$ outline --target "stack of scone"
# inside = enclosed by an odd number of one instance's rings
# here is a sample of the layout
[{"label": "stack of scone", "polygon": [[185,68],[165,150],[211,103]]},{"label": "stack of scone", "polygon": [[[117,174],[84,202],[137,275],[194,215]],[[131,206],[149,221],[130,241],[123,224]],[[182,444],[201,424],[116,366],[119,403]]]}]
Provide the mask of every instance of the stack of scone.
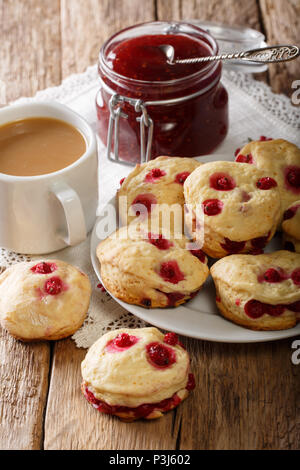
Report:
[{"label": "stack of scone", "polygon": [[[101,274],[104,285],[116,298],[148,308],[177,306],[194,297],[203,285],[209,274],[206,255],[215,258],[223,258],[210,269],[217,289],[217,305],[222,315],[239,324],[249,328],[266,330],[292,328],[299,320],[300,290],[298,280],[300,265],[299,256],[291,251],[300,251],[300,149],[286,140],[262,140],[248,144],[238,152],[235,162],[219,161],[203,164],[187,158],[160,157],[148,163],[138,165],[123,183],[118,193],[120,217],[124,226],[99,245],[97,253],[101,266]],[[288,250],[263,256],[263,251],[278,229],[283,231],[284,248]],[[262,272],[273,273],[275,279],[260,282]],[[183,214],[188,236],[183,235]],[[269,307],[258,307],[267,303]],[[278,272],[280,280],[275,280]],[[256,308],[259,313],[253,313]]]}]

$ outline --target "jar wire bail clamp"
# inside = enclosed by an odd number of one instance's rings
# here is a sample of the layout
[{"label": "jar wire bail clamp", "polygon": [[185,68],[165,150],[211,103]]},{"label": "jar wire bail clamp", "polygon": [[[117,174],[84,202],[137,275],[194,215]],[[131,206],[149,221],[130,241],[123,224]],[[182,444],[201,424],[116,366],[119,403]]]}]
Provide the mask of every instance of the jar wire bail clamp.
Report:
[{"label": "jar wire bail clamp", "polygon": [[[140,124],[140,164],[147,162],[151,160],[151,151],[153,138],[154,124],[147,110],[147,106],[176,105],[204,94],[220,80],[217,77],[210,85],[199,91],[184,97],[153,101],[145,101],[128,97],[114,92],[110,87],[100,80],[102,86],[111,96],[109,103],[109,108],[110,114],[109,119],[107,139],[107,156],[108,160],[129,166],[133,166],[135,164],[119,159],[119,121],[120,117],[128,120],[128,115],[122,111],[122,104],[127,103],[134,107],[135,113],[142,113],[136,119]],[[114,140],[114,151],[112,151],[112,143]],[[148,132],[146,136],[146,129],[148,129]]]},{"label": "jar wire bail clamp", "polygon": [[[123,164],[132,165],[131,163],[122,161],[119,160],[119,123],[120,117],[127,119],[128,115],[122,111],[122,104],[126,102],[133,106],[136,113],[141,113],[141,115],[135,119],[140,123],[140,147],[141,151],[140,160],[141,163],[148,162],[151,157],[151,153],[153,133],[153,121],[148,114],[146,106],[142,100],[130,98],[114,93],[111,97],[109,103],[110,115],[108,128],[107,145],[107,157],[110,161],[119,162]],[[112,143],[114,140],[114,152],[112,152]],[[149,131],[146,133],[146,128]]]}]

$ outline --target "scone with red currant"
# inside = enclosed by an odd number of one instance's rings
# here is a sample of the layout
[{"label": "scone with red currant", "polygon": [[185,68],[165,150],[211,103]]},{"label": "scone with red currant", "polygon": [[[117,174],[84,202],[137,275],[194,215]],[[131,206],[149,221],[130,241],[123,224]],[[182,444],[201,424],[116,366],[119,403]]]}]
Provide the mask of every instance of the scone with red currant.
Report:
[{"label": "scone with red currant", "polygon": [[90,281],[86,275],[73,266],[58,260],[50,260],[46,261],[37,261],[18,263],[5,270],[0,276],[0,323],[12,336],[23,341],[57,340],[72,335],[83,323],[89,306],[91,291]]},{"label": "scone with red currant", "polygon": [[97,410],[103,413],[117,416],[123,420],[128,422],[143,418],[148,419],[160,418],[164,413],[177,407],[188,395],[195,386],[194,376],[190,371],[190,362],[188,353],[181,345],[176,334],[172,333],[163,334],[158,329],[150,327],[138,329],[122,329],[111,331],[96,341],[89,350],[82,364],[82,391],[86,399]]},{"label": "scone with red currant", "polygon": [[292,328],[300,321],[300,254],[292,253],[284,250],[267,254],[254,256],[250,255],[231,255],[216,262],[211,268],[211,272],[216,288],[216,301],[221,314],[226,318],[238,324],[254,330],[282,330]]},{"label": "scone with red currant", "polygon": [[224,161],[218,161],[201,165],[187,179],[184,185],[184,191],[186,206],[186,214],[185,221],[192,238],[202,244],[203,251],[211,257],[218,258],[235,253],[260,253],[274,234],[281,214],[280,196],[277,183],[273,173],[269,171],[262,170],[250,165]]},{"label": "scone with red currant", "polygon": [[277,181],[280,193],[282,205],[282,214],[287,210],[289,206],[296,202],[300,197],[300,149],[295,145],[283,139],[276,139],[274,140],[252,141],[243,147],[238,154],[236,158],[236,162],[248,163],[264,170],[274,172],[276,181]]},{"label": "scone with red currant", "polygon": [[283,215],[282,229],[283,233],[284,248],[290,251],[300,253],[300,200],[299,200],[290,205]]},{"label": "scone with red currant", "polygon": [[150,218],[159,228],[161,225],[168,227],[177,231],[181,231],[183,226],[183,207],[184,203],[183,188],[184,181],[201,164],[192,158],[170,157],[166,157],[162,156],[141,165],[137,165],[135,168],[123,182],[118,194],[119,212],[122,225],[127,225],[138,218],[140,222]]},{"label": "scone with red currant", "polygon": [[119,230],[100,243],[97,249],[97,254],[101,267],[101,277],[104,287],[115,297],[128,303],[134,304],[149,308],[166,307],[175,307],[194,297],[206,280],[209,274],[209,270],[207,266],[207,259],[204,253],[196,247],[182,234],[172,234],[161,229],[159,233],[150,233],[142,224],[134,224],[129,227],[124,227]]}]

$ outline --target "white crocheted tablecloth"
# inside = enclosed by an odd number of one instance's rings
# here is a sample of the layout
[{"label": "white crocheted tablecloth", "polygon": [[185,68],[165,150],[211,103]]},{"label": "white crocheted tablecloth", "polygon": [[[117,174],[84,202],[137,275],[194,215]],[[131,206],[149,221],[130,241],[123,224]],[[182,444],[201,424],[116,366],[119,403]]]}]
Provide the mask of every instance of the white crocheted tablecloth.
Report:
[{"label": "white crocheted tablecloth", "polygon": [[[230,131],[224,143],[217,149],[217,153],[226,153],[233,155],[236,148],[242,146],[249,138],[257,140],[260,135],[277,138],[284,138],[300,146],[300,108],[293,107],[287,97],[273,94],[266,84],[254,80],[250,75],[232,72],[224,72],[223,82],[229,93],[230,101]],[[121,327],[135,327],[144,326],[143,322],[129,313],[118,305],[109,295],[101,291],[97,286],[99,282],[93,270],[90,259],[90,237],[78,246],[66,249],[48,256],[48,258],[58,258],[77,266],[89,275],[93,288],[92,298],[87,318],[81,329],[74,334],[73,338],[78,347],[88,348],[98,337],[108,330]],[[38,92],[34,98],[21,98],[16,103],[32,101],[43,101],[56,100],[69,106],[86,118],[96,131],[95,95],[99,87],[96,65],[87,69],[85,73],[71,76],[64,81],[61,86],[51,88]],[[99,210],[112,198],[119,186],[119,181],[131,171],[129,167],[106,161],[104,147],[99,143],[99,185],[100,201]],[[13,263],[39,258],[16,254],[0,248],[0,272]]]}]

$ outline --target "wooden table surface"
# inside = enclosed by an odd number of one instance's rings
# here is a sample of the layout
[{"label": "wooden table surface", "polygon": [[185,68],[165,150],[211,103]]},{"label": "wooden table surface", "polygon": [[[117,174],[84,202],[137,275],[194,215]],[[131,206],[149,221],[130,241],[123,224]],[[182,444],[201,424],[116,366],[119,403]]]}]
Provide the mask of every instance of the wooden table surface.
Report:
[{"label": "wooden table surface", "polygon": [[[80,364],[86,352],[76,348],[74,342],[69,339],[52,344],[48,343],[26,345],[14,340],[5,331],[0,331],[0,449],[239,449],[295,449],[300,447],[300,367],[292,364],[292,339],[272,343],[241,345],[222,344],[188,339],[183,340],[190,352],[198,386],[194,392],[178,409],[153,422],[123,423],[116,419],[99,413],[86,403],[80,392]],[[0,79],[6,83],[6,95],[8,102],[24,95],[30,96],[40,89],[58,84],[71,73],[82,72],[87,66],[96,63],[100,46],[113,32],[132,24],[157,19],[183,19],[196,18],[250,26],[263,31],[270,43],[300,43],[298,18],[300,13],[299,0],[70,0],[0,0]],[[292,81],[300,78],[299,60],[285,65],[271,66],[269,72],[260,77],[271,85],[274,91],[290,95]]]}]

